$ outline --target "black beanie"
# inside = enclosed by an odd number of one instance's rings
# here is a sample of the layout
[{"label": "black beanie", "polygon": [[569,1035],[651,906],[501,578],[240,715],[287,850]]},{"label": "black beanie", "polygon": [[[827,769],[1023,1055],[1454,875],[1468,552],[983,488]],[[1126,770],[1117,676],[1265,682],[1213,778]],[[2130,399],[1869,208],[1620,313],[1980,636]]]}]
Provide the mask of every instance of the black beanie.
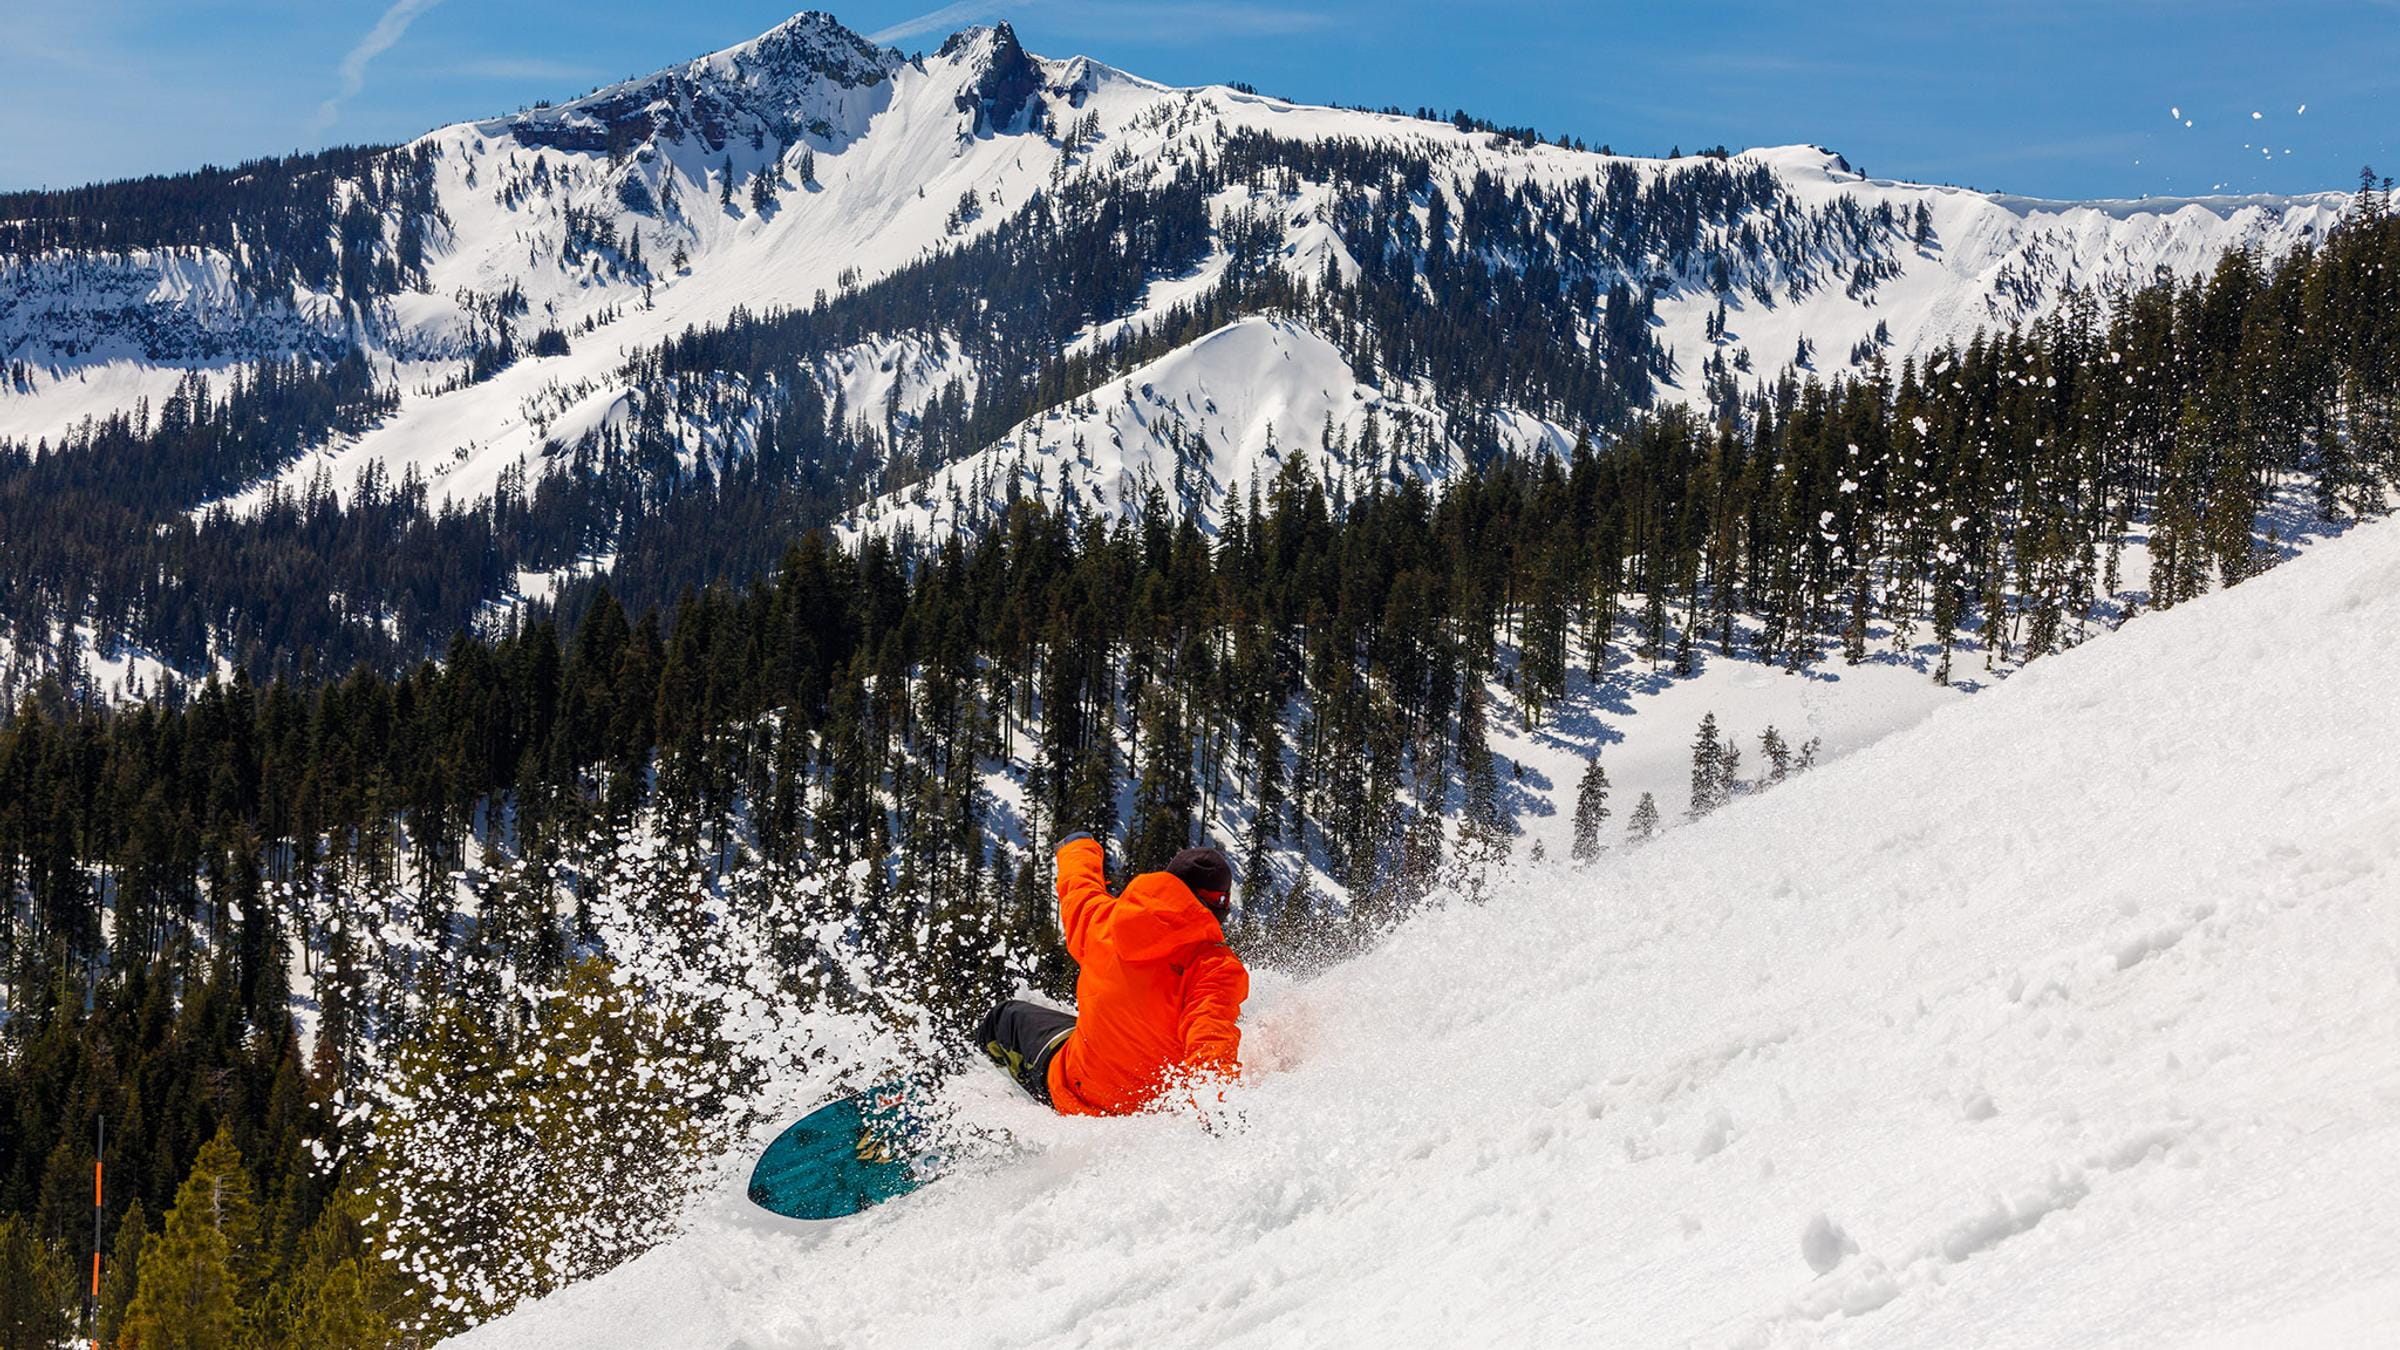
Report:
[{"label": "black beanie", "polygon": [[1232,874],[1229,862],[1223,853],[1213,847],[1185,848],[1175,855],[1164,870],[1184,883],[1195,892],[1206,892],[1224,895],[1232,890]]}]

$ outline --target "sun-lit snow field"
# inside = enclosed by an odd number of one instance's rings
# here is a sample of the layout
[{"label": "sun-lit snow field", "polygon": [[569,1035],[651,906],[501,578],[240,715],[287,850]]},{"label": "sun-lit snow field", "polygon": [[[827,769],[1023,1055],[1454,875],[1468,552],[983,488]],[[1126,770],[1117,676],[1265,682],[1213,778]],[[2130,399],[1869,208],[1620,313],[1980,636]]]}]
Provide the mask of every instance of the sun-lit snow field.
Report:
[{"label": "sun-lit snow field", "polygon": [[1140,1345],[2371,1345],[2400,1333],[2400,794],[2391,762],[2400,727],[2400,524],[2364,526],[2269,574],[2047,661],[1820,771],[1587,870],[1535,867],[1504,878],[1488,903],[1424,914],[1372,953],[1304,985],[1262,976],[1246,1021],[1253,1072],[1212,1134],[1187,1117],[1054,1119],[980,1073],[956,1089],[968,1118],[1013,1131],[1023,1152],[853,1219],[803,1225],[752,1212],[740,1196],[738,1157],[679,1237],[634,1263],[471,1333],[466,1346],[701,1347]]}]

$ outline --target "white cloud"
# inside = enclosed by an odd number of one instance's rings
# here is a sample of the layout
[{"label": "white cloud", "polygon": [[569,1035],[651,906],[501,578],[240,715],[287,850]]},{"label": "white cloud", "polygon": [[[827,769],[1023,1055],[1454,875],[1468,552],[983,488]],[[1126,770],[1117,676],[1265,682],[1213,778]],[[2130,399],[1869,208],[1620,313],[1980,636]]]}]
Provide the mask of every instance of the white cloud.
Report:
[{"label": "white cloud", "polygon": [[440,0],[395,0],[367,35],[349,51],[338,68],[340,91],[320,105],[315,124],[320,131],[338,119],[341,103],[356,95],[363,89],[366,66],[376,57],[397,43],[418,16],[435,5]]},{"label": "white cloud", "polygon": [[[903,21],[867,35],[868,40],[879,45],[887,45],[903,39],[938,31],[944,31],[974,20],[988,18],[998,11],[1002,0],[957,0],[935,10]],[[1020,10],[1030,8],[1030,4],[1020,3],[1013,7]]]}]

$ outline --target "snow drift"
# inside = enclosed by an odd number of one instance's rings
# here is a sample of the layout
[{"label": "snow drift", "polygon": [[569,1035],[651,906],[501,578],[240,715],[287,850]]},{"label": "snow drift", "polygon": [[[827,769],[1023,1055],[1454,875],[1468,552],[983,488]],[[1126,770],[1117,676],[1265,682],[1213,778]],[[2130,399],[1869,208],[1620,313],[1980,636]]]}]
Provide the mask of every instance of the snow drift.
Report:
[{"label": "snow drift", "polygon": [[2365,1344],[2400,1336],[2400,1055],[2400,800],[2388,756],[2400,737],[2400,524],[2367,525],[2285,567],[2053,659],[1801,780],[1586,870],[1530,868],[1496,885],[1490,902],[1423,914],[1370,954],[1304,985],[1263,978],[1246,1021],[1254,1071],[1212,1134],[1185,1117],[1065,1121],[1010,1097],[994,1073],[964,1087],[970,1117],[1014,1132],[1025,1153],[850,1220],[799,1225],[752,1212],[739,1195],[740,1158],[682,1235],[638,1260],[461,1338],[482,1347],[1487,1344]]}]

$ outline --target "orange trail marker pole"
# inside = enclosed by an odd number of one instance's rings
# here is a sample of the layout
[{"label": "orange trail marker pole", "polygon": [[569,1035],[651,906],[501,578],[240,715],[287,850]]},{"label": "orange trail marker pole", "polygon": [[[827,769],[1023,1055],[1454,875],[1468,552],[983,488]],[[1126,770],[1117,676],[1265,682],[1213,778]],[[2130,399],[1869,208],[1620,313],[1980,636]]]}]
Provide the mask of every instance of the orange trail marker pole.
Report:
[{"label": "orange trail marker pole", "polygon": [[94,1168],[94,1232],[88,1322],[90,1350],[100,1350],[97,1332],[97,1319],[99,1308],[101,1269],[101,1247],[103,1216],[103,1157],[105,1142],[105,1116],[97,1120]]}]

